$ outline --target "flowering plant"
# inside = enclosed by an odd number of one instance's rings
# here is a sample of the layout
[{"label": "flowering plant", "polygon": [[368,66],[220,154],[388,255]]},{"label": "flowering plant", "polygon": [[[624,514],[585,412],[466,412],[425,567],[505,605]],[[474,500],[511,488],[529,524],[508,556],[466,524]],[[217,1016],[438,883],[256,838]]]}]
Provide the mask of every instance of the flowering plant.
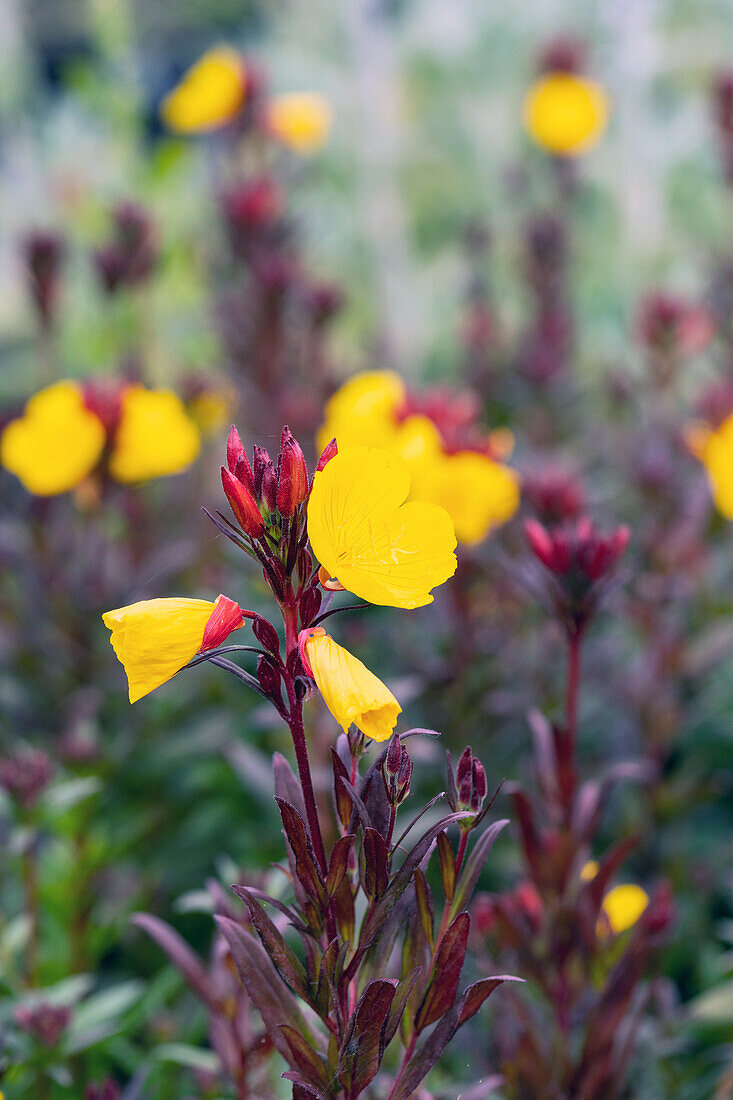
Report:
[{"label": "flowering plant", "polygon": [[[493,841],[507,822],[494,822],[468,849],[469,839],[488,813],[486,775],[479,761],[464,753],[455,776],[449,758],[448,812],[406,844],[424,809],[396,836],[397,810],[409,797],[413,766],[406,742],[431,730],[394,731],[402,707],[387,686],[325,632],[322,622],[341,609],[328,607],[335,591],[346,589],[372,603],[412,609],[432,602],[432,591],[456,570],[454,530],[449,515],[435,503],[409,500],[410,470],[394,453],[359,446],[340,452],[334,439],[326,446],[311,481],[301,447],[285,427],[276,464],[257,446],[251,464],[235,428],[231,428],[221,482],[236,523],[219,513],[211,518],[221,532],[259,565],[283,618],[284,644],[273,622],[221,595],[216,601],[165,599],[145,601],[104,614],[115,650],[126,670],[132,702],[156,688],[184,667],[210,660],[270,701],[291,731],[298,778],[283,757],[275,757],[275,792],[287,846],[289,880],[294,896],[288,903],[245,884],[233,887],[246,905],[254,936],[242,920],[219,914],[218,923],[250,1000],[260,1013],[269,1039],[286,1061],[294,1098],[329,1097],[353,1100],[370,1088],[394,1039],[403,1048],[382,1080],[391,1100],[411,1097],[459,1027],[473,1016],[506,975],[481,979],[458,992],[471,921],[465,910]],[[327,852],[313,784],[304,725],[303,702],[317,688],[343,731],[331,753],[337,838]],[[424,866],[437,849],[445,894],[439,922]],[[164,928],[144,917],[141,921],[183,969],[183,954]],[[389,743],[360,775],[366,739]],[[257,645],[221,644],[248,623]],[[256,675],[230,660],[234,651],[257,655]],[[199,967],[192,985],[211,1008]],[[456,824],[461,839],[455,853],[447,833]],[[285,936],[297,932],[299,949]]]}]

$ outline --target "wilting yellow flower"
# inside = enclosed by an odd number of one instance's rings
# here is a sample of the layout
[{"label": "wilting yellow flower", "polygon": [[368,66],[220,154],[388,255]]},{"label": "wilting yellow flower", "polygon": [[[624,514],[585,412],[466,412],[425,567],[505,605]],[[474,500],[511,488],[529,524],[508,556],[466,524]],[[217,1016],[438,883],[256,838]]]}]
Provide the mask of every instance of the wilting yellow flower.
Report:
[{"label": "wilting yellow flower", "polygon": [[328,708],[345,733],[354,725],[367,736],[377,741],[384,741],[392,735],[401,708],[392,692],[358,659],[338,644],[320,626],[302,633],[301,644],[307,663]]},{"label": "wilting yellow flower", "polygon": [[167,390],[147,390],[139,386],[132,386],[125,391],[122,401],[122,413],[115,437],[114,449],[110,461],[110,472],[114,478],[124,483],[133,483],[181,472],[193,462],[200,450],[200,434],[177,394]]},{"label": "wilting yellow flower", "polygon": [[432,602],[431,590],[452,576],[457,566],[455,553],[456,540],[452,522],[447,512],[437,505],[414,501],[405,503],[410,487],[410,473],[407,465],[400,457],[383,450],[355,447],[340,452],[315,476],[308,506],[308,530],[313,550],[321,565],[348,590],[372,603],[413,609]]},{"label": "wilting yellow flower", "polygon": [[240,111],[244,101],[246,88],[246,76],[244,63],[238,51],[228,46],[219,46],[209,50],[189,69],[180,82],[164,99],[160,108],[161,117],[168,128],[180,133],[195,133],[216,129],[232,120]]},{"label": "wilting yellow flower", "polygon": [[597,84],[570,73],[553,72],[539,78],[530,89],[524,102],[524,122],[529,133],[536,143],[555,155],[571,156],[583,153],[595,143],[604,131],[608,116],[608,99],[604,90]]},{"label": "wilting yellow flower", "polygon": [[647,907],[649,900],[648,896],[642,888],[635,884],[627,884],[614,887],[605,895],[602,905],[602,911],[607,919],[612,932],[617,935],[633,927],[642,915]]},{"label": "wilting yellow flower", "polygon": [[215,647],[235,629],[242,626],[242,614],[237,604],[221,595],[214,602],[184,598],[160,598],[143,601],[107,612],[101,618],[111,632],[111,644],[127,675],[130,702],[134,703],[173,677],[201,650]]},{"label": "wilting yellow flower", "polygon": [[64,493],[78,485],[97,466],[104,447],[106,434],[100,419],[85,407],[82,389],[71,381],[62,381],[42,390],[27,402],[23,416],[9,423],[0,437],[0,462],[17,476],[29,492],[39,496],[48,496]]},{"label": "wilting yellow flower", "polygon": [[270,101],[268,109],[268,126],[273,135],[292,150],[302,154],[313,153],[322,148],[328,138],[332,122],[332,108],[324,97],[316,93],[301,92],[278,95]]},{"label": "wilting yellow flower", "polygon": [[729,520],[733,519],[733,413],[715,431],[703,425],[698,425],[688,431],[688,444],[695,454],[705,466],[716,506],[723,516]]}]

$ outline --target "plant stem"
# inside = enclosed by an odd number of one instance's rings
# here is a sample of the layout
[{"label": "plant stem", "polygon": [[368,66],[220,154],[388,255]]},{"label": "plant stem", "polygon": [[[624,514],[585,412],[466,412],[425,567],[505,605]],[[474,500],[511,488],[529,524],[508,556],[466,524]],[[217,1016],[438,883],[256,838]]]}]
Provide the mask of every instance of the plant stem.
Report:
[{"label": "plant stem", "polygon": [[40,909],[38,871],[34,839],[22,857],[21,864],[21,873],[24,897],[24,903],[25,911],[30,923],[26,959],[26,980],[28,988],[35,988],[38,983],[38,973],[40,938]]},{"label": "plant stem", "polygon": [[456,882],[460,874],[464,858],[469,834],[468,831],[461,831],[458,851],[456,859],[455,874]]},{"label": "plant stem", "polygon": [[566,707],[566,729],[569,755],[574,758],[577,736],[577,724],[578,702],[580,671],[580,652],[582,632],[578,629],[569,637]]},{"label": "plant stem", "polygon": [[302,702],[297,700],[291,678],[288,675],[287,686],[290,708],[289,725],[294,747],[311,839],[320,868],[325,878],[327,872],[327,867],[324,845],[318,815],[308,756],[302,716]]}]

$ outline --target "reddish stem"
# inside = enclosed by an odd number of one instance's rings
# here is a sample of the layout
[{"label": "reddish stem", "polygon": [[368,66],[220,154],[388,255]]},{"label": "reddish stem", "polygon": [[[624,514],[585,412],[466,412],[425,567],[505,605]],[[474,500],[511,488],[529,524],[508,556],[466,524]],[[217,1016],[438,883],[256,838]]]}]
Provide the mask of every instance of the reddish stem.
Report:
[{"label": "reddish stem", "polygon": [[456,882],[460,874],[464,858],[469,834],[468,831],[462,831],[460,837],[459,846],[456,858],[455,873]]}]

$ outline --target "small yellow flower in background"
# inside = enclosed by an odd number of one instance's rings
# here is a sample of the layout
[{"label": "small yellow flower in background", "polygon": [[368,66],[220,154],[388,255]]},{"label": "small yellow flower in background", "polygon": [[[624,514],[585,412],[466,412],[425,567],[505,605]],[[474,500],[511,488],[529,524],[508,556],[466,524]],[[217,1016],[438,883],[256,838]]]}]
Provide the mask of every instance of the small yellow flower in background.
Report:
[{"label": "small yellow flower in background", "polygon": [[99,418],[86,408],[82,388],[71,381],[61,381],[39,392],[27,402],[23,416],[9,423],[0,437],[0,463],[18,477],[28,491],[38,496],[49,496],[64,493],[74,488],[90,474],[100,460],[106,439],[106,432]]},{"label": "small yellow flower in background", "polygon": [[[516,473],[482,451],[459,446],[448,449],[438,427],[429,416],[419,412],[403,415],[409,399],[402,379],[392,371],[373,371],[356,375],[345,383],[327,403],[324,423],[318,434],[318,444],[321,451],[333,437],[341,448],[365,445],[377,446],[396,453],[407,462],[411,476],[410,500],[435,504],[445,509],[453,520],[457,540],[468,545],[476,545],[494,528],[510,519],[519,507],[519,480]],[[496,436],[497,455],[507,456],[513,445],[513,436],[506,428],[484,437],[492,449]]]},{"label": "small yellow flower in background", "polygon": [[353,723],[365,735],[377,741],[384,741],[391,737],[401,708],[392,692],[359,660],[338,644],[320,626],[302,632],[299,642],[306,667],[312,674],[330,712],[346,734]]},{"label": "small yellow flower in background", "polygon": [[733,413],[714,430],[703,424],[694,425],[687,431],[687,442],[690,449],[706,468],[707,473],[716,507],[726,519],[733,520]]},{"label": "small yellow flower in background", "polygon": [[184,598],[160,598],[143,601],[104,613],[103,622],[111,632],[111,644],[127,675],[130,702],[134,703],[173,677],[199,652],[219,645],[232,631],[243,625],[241,609],[232,601],[220,594],[215,602]]},{"label": "small yellow flower in background", "polygon": [[300,92],[279,95],[272,98],[268,106],[267,121],[270,132],[287,147],[300,154],[307,154],[317,152],[325,145],[331,129],[333,113],[329,102],[322,96],[316,93]]},{"label": "small yellow flower in background", "polygon": [[233,391],[220,387],[216,389],[204,389],[188,401],[187,411],[200,430],[201,434],[208,437],[218,434],[232,421],[232,411],[235,401]]},{"label": "small yellow flower in background", "polygon": [[239,52],[232,47],[220,46],[208,50],[186,73],[180,82],[164,99],[160,108],[161,117],[167,128],[182,134],[205,132],[219,128],[232,120],[242,108],[246,92],[246,74],[243,60]]},{"label": "small yellow flower in background", "polygon": [[649,902],[648,896],[642,888],[634,884],[626,884],[614,887],[605,895],[602,905],[602,911],[607,919],[612,933],[619,935],[634,926],[646,909]]},{"label": "small yellow flower in background", "polygon": [[580,880],[585,883],[592,881],[598,873],[600,866],[598,862],[594,860],[590,860],[585,863],[580,873]]},{"label": "small yellow flower in background", "polygon": [[110,473],[116,480],[129,484],[181,472],[193,462],[200,450],[200,432],[187,413],[184,404],[176,394],[167,390],[147,390],[139,386],[130,386],[123,395],[121,417],[115,436],[114,448],[110,461]]},{"label": "small yellow flower in background", "polygon": [[599,139],[606,127],[609,110],[607,94],[598,84],[570,73],[553,72],[540,77],[531,87],[524,102],[524,121],[527,130],[535,142],[553,155],[570,156],[582,154]]},{"label": "small yellow flower in background", "polygon": [[452,522],[447,512],[437,505],[417,501],[405,502],[410,490],[410,474],[408,466],[399,456],[383,450],[356,447],[341,451],[320,471],[315,474],[308,506],[308,532],[314,553],[325,570],[351,592],[372,603],[405,608],[415,608],[432,602],[431,590],[452,576],[457,566],[455,554],[456,540]]}]

